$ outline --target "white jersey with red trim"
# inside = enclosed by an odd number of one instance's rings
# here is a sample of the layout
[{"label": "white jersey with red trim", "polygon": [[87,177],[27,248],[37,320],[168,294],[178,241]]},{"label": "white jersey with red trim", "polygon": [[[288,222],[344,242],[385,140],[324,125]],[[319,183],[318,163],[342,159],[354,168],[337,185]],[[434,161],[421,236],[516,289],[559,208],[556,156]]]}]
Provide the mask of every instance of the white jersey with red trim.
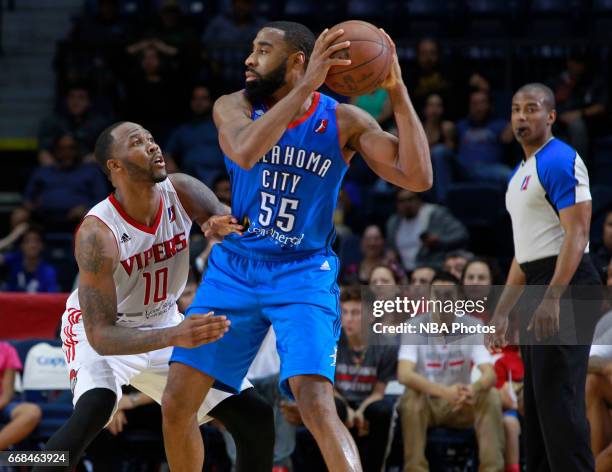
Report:
[{"label": "white jersey with red trim", "polygon": [[[192,222],[182,205],[169,178],[156,184],[160,192],[159,208],[153,225],[148,227],[137,222],[126,213],[112,194],[89,211],[86,217],[95,217],[102,221],[112,232],[116,240],[120,261],[113,273],[116,288],[117,302],[117,325],[132,327],[158,327],[177,324],[178,310],[176,302],[184,289],[189,274],[189,261],[188,240]],[[67,309],[80,310],[77,289],[67,299]]]}]

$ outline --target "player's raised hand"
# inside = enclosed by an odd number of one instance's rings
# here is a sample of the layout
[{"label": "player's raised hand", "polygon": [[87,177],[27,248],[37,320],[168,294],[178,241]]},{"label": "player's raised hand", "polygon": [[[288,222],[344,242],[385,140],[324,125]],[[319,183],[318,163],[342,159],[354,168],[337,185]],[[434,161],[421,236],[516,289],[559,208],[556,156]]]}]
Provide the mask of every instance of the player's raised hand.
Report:
[{"label": "player's raised hand", "polygon": [[319,88],[324,82],[331,66],[347,66],[351,64],[351,60],[347,56],[341,57],[331,57],[337,52],[346,49],[350,46],[350,41],[345,41],[335,44],[333,44],[344,32],[343,28],[329,33],[329,29],[325,29],[318,37],[313,48],[304,77],[302,78],[302,82],[308,86],[313,91]]},{"label": "player's raised hand", "polygon": [[385,36],[391,49],[392,61],[388,76],[385,79],[381,85],[381,87],[388,91],[398,86],[403,84],[401,69],[398,58],[395,44],[389,35],[381,28],[380,30]]},{"label": "player's raised hand", "polygon": [[242,225],[238,224],[238,220],[232,215],[214,215],[208,219],[205,223],[202,224],[201,229],[207,239],[216,242],[221,242],[226,235],[234,233],[241,235],[244,228]]},{"label": "player's raised hand", "polygon": [[172,345],[187,348],[193,348],[198,346],[216,341],[222,337],[228,330],[231,323],[225,316],[214,316],[213,311],[206,314],[195,314],[186,318],[178,325],[172,328]]}]

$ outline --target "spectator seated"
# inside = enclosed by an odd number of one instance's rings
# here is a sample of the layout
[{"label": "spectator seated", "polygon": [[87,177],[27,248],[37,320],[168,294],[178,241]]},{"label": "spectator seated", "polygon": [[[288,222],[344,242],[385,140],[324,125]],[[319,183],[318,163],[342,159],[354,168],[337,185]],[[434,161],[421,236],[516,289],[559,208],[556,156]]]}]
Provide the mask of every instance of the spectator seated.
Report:
[{"label": "spectator seated", "polygon": [[70,389],[70,380],[64,355],[61,349],[61,341],[54,339],[31,339],[22,341],[12,341],[24,366],[22,378],[22,393],[24,400],[35,403],[42,409],[42,419],[37,429],[34,433],[34,439],[38,442],[43,443],[62,426],[72,412],[72,408]]}]

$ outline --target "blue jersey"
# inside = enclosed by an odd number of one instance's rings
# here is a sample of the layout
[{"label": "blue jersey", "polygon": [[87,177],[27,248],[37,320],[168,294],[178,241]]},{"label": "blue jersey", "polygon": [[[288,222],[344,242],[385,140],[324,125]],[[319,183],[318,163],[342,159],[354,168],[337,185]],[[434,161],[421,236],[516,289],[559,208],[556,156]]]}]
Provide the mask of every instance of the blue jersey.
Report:
[{"label": "blue jersey", "polygon": [[[276,145],[250,170],[243,170],[225,155],[225,161],[231,181],[232,193],[232,213],[241,221],[248,221],[248,228],[242,236],[230,235],[224,239],[223,246],[243,256],[269,260],[282,260],[305,256],[330,248],[335,236],[333,216],[342,179],[348,168],[341,151],[336,115],[337,101],[323,94],[315,92],[311,107],[304,116],[290,124]],[[257,120],[267,111],[264,105],[253,107],[252,119]]]}]

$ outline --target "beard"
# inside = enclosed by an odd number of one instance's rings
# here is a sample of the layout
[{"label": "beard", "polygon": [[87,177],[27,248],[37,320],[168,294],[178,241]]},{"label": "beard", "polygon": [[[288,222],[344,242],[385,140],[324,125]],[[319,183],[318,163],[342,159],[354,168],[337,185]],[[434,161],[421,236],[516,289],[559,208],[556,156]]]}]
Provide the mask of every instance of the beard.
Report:
[{"label": "beard", "polygon": [[165,168],[157,169],[152,165],[148,168],[143,168],[129,161],[125,161],[124,164],[127,170],[127,172],[131,180],[134,181],[152,183],[159,183],[164,181],[167,177],[167,172]]},{"label": "beard", "polygon": [[245,89],[247,97],[252,104],[258,104],[271,97],[273,93],[286,84],[285,78],[286,70],[286,59],[280,65],[265,76],[263,76],[251,69],[248,70],[257,76],[256,80],[245,82]]}]

